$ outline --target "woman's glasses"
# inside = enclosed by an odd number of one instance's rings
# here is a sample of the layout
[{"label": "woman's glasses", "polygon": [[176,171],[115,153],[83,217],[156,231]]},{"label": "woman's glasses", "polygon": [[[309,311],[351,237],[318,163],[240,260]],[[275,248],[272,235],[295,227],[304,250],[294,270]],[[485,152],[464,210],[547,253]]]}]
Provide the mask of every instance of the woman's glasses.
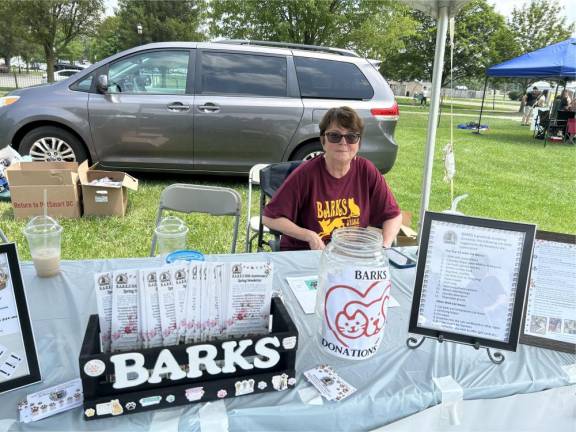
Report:
[{"label": "woman's glasses", "polygon": [[325,132],[324,135],[330,143],[340,143],[343,136],[347,144],[355,144],[359,142],[361,135],[357,133],[352,133],[342,134],[338,132]]}]

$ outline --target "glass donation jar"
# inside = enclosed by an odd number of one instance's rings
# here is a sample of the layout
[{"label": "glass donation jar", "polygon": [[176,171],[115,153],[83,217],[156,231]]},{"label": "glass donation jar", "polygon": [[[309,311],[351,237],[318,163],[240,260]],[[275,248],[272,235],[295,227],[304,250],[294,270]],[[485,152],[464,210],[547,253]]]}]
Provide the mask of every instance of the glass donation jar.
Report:
[{"label": "glass donation jar", "polygon": [[316,305],[316,316],[318,324],[318,338],[322,351],[348,360],[361,360],[370,358],[375,354],[382,340],[384,327],[387,317],[387,308],[390,297],[391,281],[388,259],[382,245],[383,239],[381,231],[356,227],[352,228],[348,227],[333,231],[331,241],[324,250],[321,260]]}]

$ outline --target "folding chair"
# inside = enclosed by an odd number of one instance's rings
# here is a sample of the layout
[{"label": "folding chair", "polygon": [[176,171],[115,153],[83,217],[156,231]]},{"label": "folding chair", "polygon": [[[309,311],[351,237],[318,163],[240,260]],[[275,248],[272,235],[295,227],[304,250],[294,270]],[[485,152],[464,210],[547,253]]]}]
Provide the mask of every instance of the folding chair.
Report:
[{"label": "folding chair", "polygon": [[570,118],[572,119],[568,119],[567,128],[568,141],[572,144],[576,144],[576,118]]},{"label": "folding chair", "polygon": [[550,120],[550,110],[546,109],[539,109],[536,115],[534,124],[534,128],[533,139],[545,139],[546,131],[549,126]]},{"label": "folding chair", "polygon": [[7,238],[1,228],[0,231],[0,243],[8,243],[8,239]]},{"label": "folding chair", "polygon": [[566,142],[568,141],[567,124],[569,119],[573,114],[568,111],[557,111],[550,119],[547,131],[546,138],[544,142],[545,147],[548,141],[557,141]]},{"label": "folding chair", "polygon": [[264,168],[260,172],[260,185],[261,189],[260,204],[260,209],[257,247],[259,252],[262,251],[264,246],[268,246],[273,251],[279,251],[281,233],[270,229],[270,233],[274,236],[274,240],[264,241],[264,228],[262,217],[265,206],[285,180],[299,165],[306,161],[294,161],[289,162],[271,164]]},{"label": "folding chair", "polygon": [[[249,173],[247,205],[247,215],[245,239],[246,244],[245,249],[246,252],[251,252],[252,248],[252,242],[257,238],[259,229],[260,217],[259,215],[253,216],[251,215],[252,201],[252,192],[253,186],[260,186],[260,171],[269,164],[256,164],[251,168]],[[270,232],[268,228],[264,226],[264,233],[268,233]]]},{"label": "folding chair", "polygon": [[[215,216],[235,216],[231,253],[235,253],[241,212],[241,196],[234,190],[229,188],[186,184],[174,184],[167,187],[162,191],[155,226],[157,226],[162,218],[163,210],[169,210],[176,211],[188,214],[193,213],[205,213]],[[154,234],[152,240],[152,244],[150,256],[153,256],[156,248],[156,235]]]}]

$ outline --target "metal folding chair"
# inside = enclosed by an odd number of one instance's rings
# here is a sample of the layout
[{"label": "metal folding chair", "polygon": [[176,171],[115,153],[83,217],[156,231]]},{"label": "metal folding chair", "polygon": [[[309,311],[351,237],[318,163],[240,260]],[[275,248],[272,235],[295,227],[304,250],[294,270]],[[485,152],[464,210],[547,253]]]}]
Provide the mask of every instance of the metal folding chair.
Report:
[{"label": "metal folding chair", "polygon": [[7,238],[1,228],[0,231],[0,243],[8,243],[8,239]]},{"label": "metal folding chair", "polygon": [[[187,184],[174,184],[167,187],[162,191],[155,226],[158,226],[164,210],[170,210],[188,214],[193,213],[205,213],[215,216],[235,216],[231,253],[235,253],[241,212],[241,196],[234,190],[229,188]],[[150,256],[153,256],[156,248],[156,235],[153,234]]]},{"label": "metal folding chair", "polygon": [[[247,209],[246,229],[245,238],[245,252],[251,252],[252,248],[252,242],[257,238],[259,229],[260,217],[259,215],[252,216],[251,212],[252,204],[252,196],[253,186],[260,186],[260,171],[264,168],[268,166],[268,164],[255,164],[250,170],[249,175],[248,186]],[[264,226],[264,233],[268,233],[270,232],[268,228]]]}]

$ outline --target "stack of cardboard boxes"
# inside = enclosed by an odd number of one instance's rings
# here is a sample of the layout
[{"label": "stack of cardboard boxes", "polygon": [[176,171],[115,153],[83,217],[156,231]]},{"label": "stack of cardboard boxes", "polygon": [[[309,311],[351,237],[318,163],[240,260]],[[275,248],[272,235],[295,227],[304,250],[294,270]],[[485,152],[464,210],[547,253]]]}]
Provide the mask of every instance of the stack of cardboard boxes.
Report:
[{"label": "stack of cardboard boxes", "polygon": [[[86,161],[79,165],[74,162],[16,162],[6,169],[5,174],[9,184],[13,209],[15,218],[24,218],[44,214],[44,196],[46,192],[46,205],[48,215],[53,217],[72,218],[91,215],[106,216],[124,216],[126,211],[128,199],[128,189],[136,191],[138,187],[138,181],[126,173],[97,170],[89,167]],[[91,184],[93,180],[101,179],[107,177],[117,183],[113,185],[99,184]]]}]

